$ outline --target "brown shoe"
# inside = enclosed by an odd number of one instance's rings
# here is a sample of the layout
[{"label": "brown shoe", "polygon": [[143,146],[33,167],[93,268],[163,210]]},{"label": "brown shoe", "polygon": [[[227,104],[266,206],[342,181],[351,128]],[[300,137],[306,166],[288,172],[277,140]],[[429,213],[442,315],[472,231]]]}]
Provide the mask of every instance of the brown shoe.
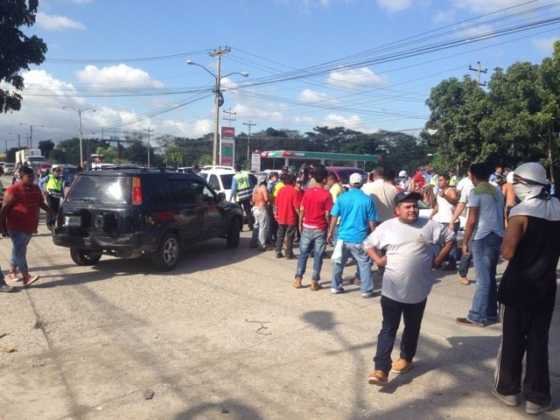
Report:
[{"label": "brown shoe", "polygon": [[298,276],[297,275],[294,279],[293,283],[293,287],[297,289],[303,288],[302,287],[302,277]]},{"label": "brown shoe", "polygon": [[317,291],[321,289],[322,287],[318,281],[312,281],[311,284],[310,289],[313,291]]},{"label": "brown shoe", "polygon": [[473,282],[466,277],[459,277],[459,282],[460,284],[468,286],[469,285]]},{"label": "brown shoe", "polygon": [[30,286],[32,284],[38,280],[39,280],[40,276],[27,274],[28,275],[24,275],[22,280],[23,282],[23,286],[26,287]]},{"label": "brown shoe", "polygon": [[407,361],[406,359],[400,358],[398,360],[392,363],[392,367],[391,372],[395,373],[396,374],[403,374],[409,371],[412,367],[412,362]]},{"label": "brown shoe", "polygon": [[368,382],[369,384],[382,386],[388,383],[388,376],[385,372],[378,370],[376,370],[369,374],[368,378]]}]

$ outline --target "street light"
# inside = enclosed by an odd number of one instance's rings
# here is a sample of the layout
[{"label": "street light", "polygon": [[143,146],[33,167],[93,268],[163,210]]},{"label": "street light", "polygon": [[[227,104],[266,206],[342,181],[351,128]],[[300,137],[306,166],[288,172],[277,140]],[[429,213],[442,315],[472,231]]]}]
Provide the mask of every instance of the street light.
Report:
[{"label": "street light", "polygon": [[213,143],[213,166],[219,165],[218,164],[219,134],[220,124],[219,108],[223,105],[224,101],[223,95],[221,89],[221,80],[229,76],[238,75],[244,77],[248,77],[250,73],[244,72],[235,72],[229,73],[224,76],[221,73],[221,59],[223,55],[229,51],[227,48],[225,49],[217,49],[209,55],[217,57],[217,75],[208,69],[208,68],[189,59],[185,61],[187,64],[199,67],[211,75],[214,80],[215,85],[214,89],[215,99],[215,127]]},{"label": "street light", "polygon": [[84,161],[83,150],[83,137],[82,118],[82,114],[89,111],[96,112],[95,108],[76,108],[68,106],[65,106],[61,109],[66,110],[72,110],[78,113],[79,121],[79,141],[80,157],[80,161],[79,166],[82,167]]}]

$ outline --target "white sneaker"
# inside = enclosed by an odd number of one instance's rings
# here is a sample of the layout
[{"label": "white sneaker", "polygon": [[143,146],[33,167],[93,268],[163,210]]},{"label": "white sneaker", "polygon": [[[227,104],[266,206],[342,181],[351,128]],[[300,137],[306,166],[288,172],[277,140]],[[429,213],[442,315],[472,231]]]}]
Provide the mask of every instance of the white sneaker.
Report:
[{"label": "white sneaker", "polygon": [[344,293],[344,289],[341,287],[339,288],[332,288],[330,289],[332,294],[339,294]]},{"label": "white sneaker", "polygon": [[543,406],[529,401],[526,401],[525,410],[527,414],[534,415],[538,415],[543,413],[547,411],[551,408],[551,402]]}]

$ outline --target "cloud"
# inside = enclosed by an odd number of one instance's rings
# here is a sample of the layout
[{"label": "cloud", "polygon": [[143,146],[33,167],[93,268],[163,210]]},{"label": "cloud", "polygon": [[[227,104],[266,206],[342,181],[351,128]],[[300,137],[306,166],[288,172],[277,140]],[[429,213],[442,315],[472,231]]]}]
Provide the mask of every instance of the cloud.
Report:
[{"label": "cloud", "polygon": [[478,14],[493,12],[502,9],[521,4],[519,0],[453,0],[454,5],[458,8],[465,9]]},{"label": "cloud", "polygon": [[457,33],[461,38],[471,38],[480,36],[487,33],[491,33],[495,30],[492,25],[482,24],[477,26],[460,28]]},{"label": "cloud", "polygon": [[355,88],[367,86],[380,86],[385,84],[385,80],[370,69],[366,67],[361,68],[337,71],[331,71],[326,82],[334,86],[348,88]]},{"label": "cloud", "polygon": [[345,116],[338,114],[331,113],[327,115],[324,119],[320,125],[325,125],[329,127],[345,127],[345,128],[363,132],[366,133],[371,133],[379,130],[375,128],[370,128],[365,125],[361,118],[357,115]]},{"label": "cloud", "polygon": [[412,5],[412,0],[377,0],[378,6],[390,12],[397,12],[402,11],[408,8]]},{"label": "cloud", "polygon": [[235,90],[238,88],[238,84],[229,78],[227,77],[225,77],[221,79],[221,87],[228,90]]},{"label": "cloud", "polygon": [[157,80],[152,79],[148,73],[140,69],[131,67],[124,64],[117,65],[100,68],[93,65],[89,65],[77,73],[77,77],[80,82],[88,84],[91,89],[101,89],[108,90],[138,88],[159,88],[163,87],[163,83]]},{"label": "cloud", "polygon": [[437,11],[434,15],[432,19],[434,23],[439,24],[447,24],[451,23],[455,20],[456,14],[456,10],[451,9],[446,11],[442,10]]},{"label": "cloud", "polygon": [[[17,138],[16,133],[21,134],[23,143],[29,128],[21,127],[20,123],[29,124],[34,123],[34,144],[41,140],[51,139],[56,141],[76,136],[78,132],[78,115],[69,108],[91,108],[93,104],[88,104],[85,99],[73,97],[78,93],[74,85],[54,77],[44,70],[33,70],[22,73],[26,87],[22,93],[23,99],[21,111],[5,114],[0,120],[0,132],[7,133],[15,133],[6,138],[9,142],[8,147],[15,147]],[[83,124],[85,136],[99,135],[103,127],[108,135],[107,128],[124,125],[121,130],[136,130],[150,128],[154,129],[156,135],[167,134],[182,136],[196,136],[203,135],[211,131],[211,122],[205,118],[187,122],[182,119],[178,121],[171,118],[165,119],[151,119],[129,110],[105,106],[95,105],[95,112],[87,112],[83,114]],[[162,109],[169,107],[173,104],[161,104]]]},{"label": "cloud", "polygon": [[238,119],[255,119],[271,121],[276,122],[280,122],[284,121],[284,114],[280,111],[268,109],[269,108],[266,106],[248,105],[239,103],[231,110],[236,113]]},{"label": "cloud", "polygon": [[533,45],[540,51],[549,55],[554,51],[554,43],[560,39],[559,37],[552,37],[550,38],[542,38],[534,39],[533,41]]},{"label": "cloud", "polygon": [[305,89],[298,95],[298,100],[303,103],[309,103],[326,102],[328,101],[333,102],[329,95],[321,92],[315,91],[311,89]]},{"label": "cloud", "polygon": [[45,30],[50,31],[77,30],[84,30],[87,28],[81,23],[73,20],[67,17],[58,15],[50,15],[42,12],[38,12],[36,16],[36,22],[39,27]]}]

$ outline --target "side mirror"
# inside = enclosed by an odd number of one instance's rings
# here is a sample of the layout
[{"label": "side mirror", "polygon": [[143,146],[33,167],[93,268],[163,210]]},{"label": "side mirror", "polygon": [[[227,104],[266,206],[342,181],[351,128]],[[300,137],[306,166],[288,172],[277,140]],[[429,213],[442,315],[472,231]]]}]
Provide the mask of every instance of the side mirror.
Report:
[{"label": "side mirror", "polygon": [[218,201],[221,202],[222,202],[226,200],[226,196],[224,192],[221,192],[217,194]]}]

